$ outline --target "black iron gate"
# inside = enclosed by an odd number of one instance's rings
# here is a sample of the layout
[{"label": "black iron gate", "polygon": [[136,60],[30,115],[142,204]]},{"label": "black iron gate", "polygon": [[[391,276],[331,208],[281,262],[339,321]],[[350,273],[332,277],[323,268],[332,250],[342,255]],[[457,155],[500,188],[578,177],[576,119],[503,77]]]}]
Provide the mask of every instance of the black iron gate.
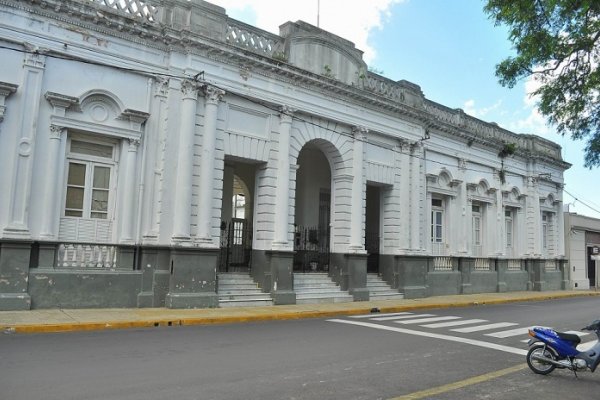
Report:
[{"label": "black iron gate", "polygon": [[368,254],[367,261],[367,273],[378,273],[379,271],[380,240],[379,232],[369,232],[368,230],[365,234],[365,248]]},{"label": "black iron gate", "polygon": [[251,258],[252,244],[252,227],[246,219],[233,218],[230,222],[222,221],[221,226],[220,252],[219,259],[219,272],[244,272],[249,271]]},{"label": "black iron gate", "polygon": [[320,229],[316,227],[312,227],[296,226],[294,236],[294,272],[324,272],[329,270],[330,247],[329,246],[330,236],[329,229]]},{"label": "black iron gate", "polygon": [[330,254],[330,207],[331,195],[329,190],[321,189],[319,196],[319,204],[318,227],[295,226],[294,237],[294,271],[299,272],[321,272],[329,270]]}]

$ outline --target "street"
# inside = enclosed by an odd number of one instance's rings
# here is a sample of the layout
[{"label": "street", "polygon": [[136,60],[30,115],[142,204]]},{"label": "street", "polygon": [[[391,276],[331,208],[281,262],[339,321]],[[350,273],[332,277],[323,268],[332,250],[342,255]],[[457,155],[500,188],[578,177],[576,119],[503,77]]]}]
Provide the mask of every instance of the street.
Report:
[{"label": "street", "polygon": [[[520,399],[537,396],[552,399],[597,397],[600,375],[582,372],[577,380],[571,371],[557,370],[548,376],[535,375],[525,366],[526,328],[533,325],[547,325],[563,331],[577,331],[592,320],[600,318],[600,298],[575,298],[563,300],[416,311],[412,312],[273,322],[53,334],[5,334],[0,337],[0,397],[8,399],[114,399],[125,400],[172,399],[418,399]],[[589,334],[582,337],[582,344],[596,339]]]}]

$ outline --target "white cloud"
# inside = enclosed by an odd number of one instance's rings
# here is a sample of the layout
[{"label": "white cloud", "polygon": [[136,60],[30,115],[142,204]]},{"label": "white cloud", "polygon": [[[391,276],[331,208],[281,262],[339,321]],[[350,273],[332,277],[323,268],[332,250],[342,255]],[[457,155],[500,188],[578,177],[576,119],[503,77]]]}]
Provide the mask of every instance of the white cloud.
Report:
[{"label": "white cloud", "polygon": [[519,120],[511,121],[507,127],[509,129],[516,132],[521,133],[533,134],[547,137],[552,140],[556,140],[556,132],[548,123],[546,118],[540,112],[537,106],[539,100],[539,96],[533,96],[532,93],[540,87],[541,83],[531,75],[525,82],[524,86],[525,92],[523,99],[524,108],[523,109],[527,114],[527,116]]},{"label": "white cloud", "polygon": [[465,113],[474,117],[483,119],[487,115],[491,112],[496,110],[500,108],[502,104],[502,100],[501,99],[489,107],[485,107],[477,109],[475,106],[475,100],[469,99],[463,104],[463,109]]},{"label": "white cloud", "polygon": [[[391,6],[405,0],[355,0],[351,2],[344,0],[320,0],[319,27],[355,43],[356,47],[364,52],[364,60],[368,63],[376,57],[376,51],[368,42],[370,32],[374,29],[380,29],[390,14]],[[311,24],[317,25],[318,0],[301,1],[281,0],[211,0],[210,2],[225,8],[230,16],[232,10],[252,10],[256,17],[256,21],[243,21],[278,35],[280,25],[286,22],[302,20]]]}]

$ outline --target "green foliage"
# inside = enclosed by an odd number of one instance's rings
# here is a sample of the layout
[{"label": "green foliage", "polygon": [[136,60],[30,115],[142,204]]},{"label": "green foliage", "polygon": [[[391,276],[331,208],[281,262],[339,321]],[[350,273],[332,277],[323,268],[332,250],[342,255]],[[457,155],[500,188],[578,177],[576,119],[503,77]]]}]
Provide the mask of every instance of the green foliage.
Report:
[{"label": "green foliage", "polygon": [[496,73],[501,84],[508,87],[514,87],[519,80],[533,76],[541,86],[531,94],[539,97],[539,110],[557,129],[561,135],[570,134],[573,139],[587,139],[585,154],[585,167],[600,166],[600,0],[488,0],[484,10],[495,21],[496,25],[507,25],[509,29],[509,38],[513,42],[516,55],[507,58],[497,65]]},{"label": "green foliage", "polygon": [[500,151],[498,155],[502,159],[506,157],[515,153],[516,149],[516,144],[514,143],[504,143],[503,147]]}]

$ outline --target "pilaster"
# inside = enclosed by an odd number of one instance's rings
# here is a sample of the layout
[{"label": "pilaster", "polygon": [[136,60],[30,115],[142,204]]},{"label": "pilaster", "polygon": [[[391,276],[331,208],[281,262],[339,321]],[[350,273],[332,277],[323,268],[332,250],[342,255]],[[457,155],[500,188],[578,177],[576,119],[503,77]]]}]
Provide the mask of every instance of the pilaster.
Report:
[{"label": "pilaster", "polygon": [[122,214],[120,219],[122,224],[121,229],[121,234],[120,243],[127,244],[131,244],[135,242],[133,231],[135,222],[136,208],[135,198],[134,194],[136,186],[135,183],[137,154],[138,148],[140,144],[140,140],[136,139],[129,139],[126,160],[125,182],[124,187]]},{"label": "pilaster", "polygon": [[365,252],[364,246],[363,233],[364,203],[363,205],[365,186],[363,169],[364,165],[364,144],[368,138],[366,136],[368,131],[366,127],[353,127],[354,138],[353,157],[352,171],[353,169],[353,177],[351,199],[351,219],[349,253],[360,253]]},{"label": "pilaster", "polygon": [[197,102],[197,95],[199,87],[197,82],[190,80],[183,80],[181,84],[182,99],[181,104],[181,122],[179,136],[178,156],[175,192],[174,213],[173,229],[172,240],[173,244],[186,245],[190,245],[191,214],[193,163],[193,159]]},{"label": "pilaster", "polygon": [[294,247],[288,242],[289,232],[289,203],[290,163],[289,157],[290,137],[291,128],[294,110],[284,105],[280,110],[279,138],[277,168],[276,207],[276,214],[274,238],[272,246],[273,250],[290,250]]},{"label": "pilaster", "polygon": [[8,224],[4,229],[4,237],[26,239],[30,237],[29,224],[29,207],[33,168],[34,146],[37,129],[42,83],[45,66],[45,56],[35,52],[25,54],[23,65],[22,91],[18,129],[16,133],[16,153],[13,170],[11,186],[12,191],[8,207]]},{"label": "pilaster", "polygon": [[200,176],[199,187],[199,197],[196,240],[199,245],[203,247],[217,247],[218,245],[214,242],[211,231],[212,224],[214,187],[215,167],[215,155],[214,151],[216,142],[217,128],[217,116],[219,104],[225,94],[224,90],[208,85],[203,88],[205,99],[204,130],[202,138],[202,146]]}]

